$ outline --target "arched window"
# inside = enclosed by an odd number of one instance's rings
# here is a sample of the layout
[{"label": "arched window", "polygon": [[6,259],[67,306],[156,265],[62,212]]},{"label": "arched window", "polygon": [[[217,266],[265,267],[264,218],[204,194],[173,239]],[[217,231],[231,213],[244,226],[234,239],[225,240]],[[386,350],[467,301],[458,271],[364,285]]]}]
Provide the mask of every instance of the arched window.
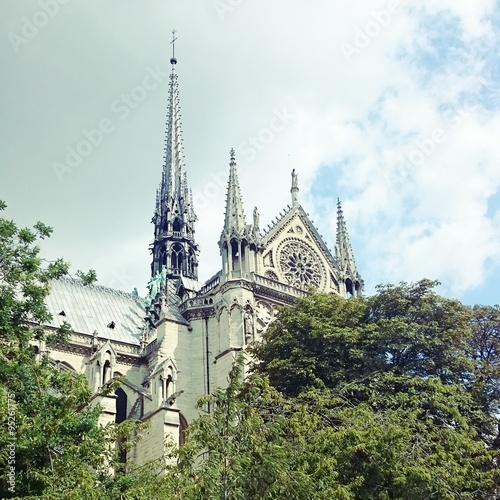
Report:
[{"label": "arched window", "polygon": [[166,399],[165,386],[165,382],[163,378],[164,377],[160,375],[159,382],[160,380],[161,397],[161,401],[163,401]]},{"label": "arched window", "polygon": [[166,399],[171,396],[174,392],[174,378],[173,380],[174,371],[172,366],[168,366],[166,373],[165,387]]},{"label": "arched window", "polygon": [[95,370],[94,375],[94,388],[95,392],[97,392],[101,386],[101,367],[99,361],[97,361],[94,370]]},{"label": "arched window", "polygon": [[183,268],[184,258],[184,252],[182,246],[176,242],[171,248],[171,262],[172,272],[175,274],[180,274]]},{"label": "arched window", "polygon": [[240,264],[240,257],[239,250],[238,241],[233,239],[230,244],[231,244],[231,249],[232,267],[233,271],[238,271],[241,269]]},{"label": "arched window", "polygon": [[105,361],[103,368],[102,383],[103,385],[107,383],[111,378],[111,364],[109,359]]},{"label": "arched window", "polygon": [[176,217],[173,223],[173,231],[176,232],[180,232],[182,227],[182,225],[181,220],[177,217]]},{"label": "arched window", "polygon": [[[125,392],[120,388],[115,390],[116,400],[116,406],[115,423],[119,424],[120,423],[127,419],[127,396]],[[118,458],[120,463],[126,463],[127,453],[125,449],[120,449],[119,451]],[[116,444],[120,447],[126,440],[125,436],[123,439]]]},{"label": "arched window", "polygon": [[119,388],[115,390],[116,400],[116,409],[115,422],[120,423],[127,419],[127,396],[123,389]]},{"label": "arched window", "polygon": [[241,245],[241,253],[240,260],[241,270],[244,271],[248,271],[248,261],[247,263],[248,257],[248,244],[247,240],[242,240]]},{"label": "arched window", "polygon": [[355,295],[354,294],[354,289],[352,280],[350,278],[346,278],[348,279],[345,279],[346,292],[351,296]]},{"label": "arched window", "polygon": [[165,245],[163,245],[159,248],[158,253],[158,262],[160,263],[160,267],[166,264],[166,249]]},{"label": "arched window", "polygon": [[165,381],[165,388],[166,398],[164,399],[168,399],[173,392],[173,380],[172,375],[168,375]]}]

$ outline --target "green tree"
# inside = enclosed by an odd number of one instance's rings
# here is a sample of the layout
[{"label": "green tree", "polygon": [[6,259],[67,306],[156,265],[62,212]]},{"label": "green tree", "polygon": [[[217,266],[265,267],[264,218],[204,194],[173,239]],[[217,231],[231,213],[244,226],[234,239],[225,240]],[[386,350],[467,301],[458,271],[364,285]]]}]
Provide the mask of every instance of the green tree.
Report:
[{"label": "green tree", "polygon": [[315,415],[321,417],[308,446],[303,451],[305,457],[319,444],[326,444],[318,455],[336,463],[337,481],[346,488],[345,493],[356,498],[485,498],[498,492],[498,453],[495,449],[496,425],[494,385],[490,376],[486,385],[480,375],[484,364],[475,363],[471,353],[474,338],[471,327],[472,310],[456,301],[444,298],[434,292],[435,281],[423,280],[417,283],[381,286],[373,297],[348,299],[320,294],[300,299],[295,306],[285,307],[264,335],[264,341],[253,348],[257,360],[253,369],[262,376],[268,376],[272,385],[292,399],[307,405]]},{"label": "green tree", "polygon": [[472,316],[470,322],[472,334],[468,341],[466,348],[466,354],[472,361],[474,366],[473,377],[471,381],[471,387],[475,392],[477,397],[481,402],[483,409],[490,414],[500,414],[500,306],[483,306],[477,305],[472,308]]},{"label": "green tree", "polygon": [[[100,408],[91,404],[92,396],[84,376],[61,371],[37,347],[50,346],[55,342],[65,342],[70,332],[70,326],[65,323],[56,331],[49,333],[45,326],[51,319],[44,300],[50,291],[50,282],[67,273],[68,265],[62,259],[46,264],[40,256],[39,240],[51,236],[52,229],[39,222],[32,229],[19,227],[11,220],[0,218],[0,493],[0,497],[51,496],[55,498],[102,498],[102,493],[96,485],[106,483],[110,477],[109,471],[115,460],[114,443],[133,429],[136,424],[129,422],[104,428],[98,424]],[[105,390],[113,391],[119,382],[115,381]],[[0,201],[0,211],[6,207]]]},{"label": "green tree", "polygon": [[370,366],[366,366],[367,354],[363,349],[363,339],[374,330],[367,324],[366,302],[362,299],[354,299],[347,301],[336,295],[317,294],[298,300],[294,306],[281,308],[277,321],[271,324],[264,335],[264,342],[255,345],[252,352],[256,359],[254,370],[270,377],[272,385],[287,396],[296,396],[305,389],[330,387],[360,377],[374,369],[376,358],[369,356]]},{"label": "green tree", "polygon": [[90,286],[97,282],[97,274],[95,270],[91,269],[86,273],[80,270],[77,270],[76,275],[82,280],[84,285],[86,286]]},{"label": "green tree", "polygon": [[200,399],[198,405],[202,415],[188,427],[187,442],[178,452],[178,460],[176,465],[168,470],[167,479],[176,483],[177,498],[187,499],[204,498],[219,498],[225,500],[239,498],[264,498],[266,491],[272,487],[279,472],[279,464],[283,461],[282,450],[279,445],[279,435],[278,430],[272,419],[266,418],[269,414],[262,401],[272,402],[272,395],[276,395],[262,379],[257,378],[243,390],[242,375],[243,357],[239,357],[229,375],[229,383],[227,389],[218,389],[211,395]]},{"label": "green tree", "polygon": [[[202,415],[188,426],[186,445],[171,452],[173,461],[162,478],[129,479],[127,498],[230,499],[462,499],[493,498],[498,492],[498,455],[494,440],[494,415],[488,412],[481,399],[487,396],[478,380],[477,365],[479,328],[474,334],[474,318],[495,318],[478,312],[475,317],[469,308],[433,293],[434,283],[426,280],[416,284],[380,287],[375,297],[350,299],[319,294],[300,299],[295,306],[283,308],[264,336],[264,342],[255,345],[252,350],[256,358],[251,376],[242,381],[243,358],[239,358],[230,374],[228,387],[201,399],[198,405]],[[496,333],[490,329],[488,339],[492,343]]]}]

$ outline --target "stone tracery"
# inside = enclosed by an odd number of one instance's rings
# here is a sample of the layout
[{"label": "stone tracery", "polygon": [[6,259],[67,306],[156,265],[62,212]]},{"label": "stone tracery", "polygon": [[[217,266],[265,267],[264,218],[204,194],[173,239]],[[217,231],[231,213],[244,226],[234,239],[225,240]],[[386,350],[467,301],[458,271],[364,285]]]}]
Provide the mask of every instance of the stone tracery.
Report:
[{"label": "stone tracery", "polygon": [[309,246],[297,240],[288,241],[280,250],[279,255],[279,263],[282,274],[290,285],[294,286],[301,289],[320,288],[321,282],[321,264],[319,258]]}]

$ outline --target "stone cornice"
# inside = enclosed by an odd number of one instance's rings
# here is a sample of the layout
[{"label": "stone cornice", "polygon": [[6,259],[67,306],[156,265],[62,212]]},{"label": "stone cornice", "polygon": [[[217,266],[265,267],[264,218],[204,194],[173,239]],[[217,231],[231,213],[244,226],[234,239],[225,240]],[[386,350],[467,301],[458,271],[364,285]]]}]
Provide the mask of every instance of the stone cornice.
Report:
[{"label": "stone cornice", "polygon": [[297,297],[292,296],[269,288],[259,285],[255,285],[254,291],[256,296],[271,299],[277,302],[284,304],[290,304],[288,305],[294,304],[297,299]]}]

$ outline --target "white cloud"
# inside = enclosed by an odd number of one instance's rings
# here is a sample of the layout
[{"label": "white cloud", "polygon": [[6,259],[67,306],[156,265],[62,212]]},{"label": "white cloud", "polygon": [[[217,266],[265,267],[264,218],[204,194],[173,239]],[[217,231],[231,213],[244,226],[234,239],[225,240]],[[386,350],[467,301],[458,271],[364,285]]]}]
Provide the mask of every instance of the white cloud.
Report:
[{"label": "white cloud", "polygon": [[[498,37],[492,14],[499,14],[495,1],[405,0],[386,23],[379,11],[388,9],[389,0],[344,2],[336,1],[243,1],[220,17],[213,2],[201,5],[198,12],[180,2],[147,0],[139,4],[110,1],[102,5],[73,0],[43,29],[15,54],[7,42],[0,49],[5,70],[0,78],[8,102],[5,118],[8,125],[0,160],[1,173],[13,217],[41,219],[55,226],[54,246],[81,268],[92,258],[102,280],[117,287],[110,269],[125,269],[139,290],[149,280],[149,256],[144,244],[161,170],[167,87],[154,91],[122,122],[110,113],[110,103],[139,83],[147,66],[169,65],[171,29],[178,29],[176,46],[188,179],[194,191],[202,193],[221,171],[227,172],[228,150],[235,146],[247,218],[257,204],[264,227],[289,200],[290,170],[299,171],[301,199],[317,221],[330,246],[334,240],[334,206],[337,195],[342,199],[359,266],[368,284],[427,276],[442,279],[451,294],[460,294],[483,282],[488,264],[500,260],[498,226],[486,216],[487,199],[499,190],[498,108],[483,95],[494,94],[490,79],[496,74]],[[217,243],[222,226],[226,187],[220,187],[198,213],[197,238],[202,248],[200,272],[206,279],[221,266]],[[115,118],[116,130],[60,185],[49,166],[82,137],[80,132],[108,116]],[[286,108],[295,118],[252,155],[245,151],[249,137],[258,136],[278,110]],[[0,21],[3,33],[20,29],[22,17],[39,10],[38,3],[7,0],[10,22]],[[447,136],[428,154],[422,149],[438,128]],[[341,44],[354,44],[358,51],[347,61]],[[331,184],[328,189],[317,185],[318,179]]]}]

